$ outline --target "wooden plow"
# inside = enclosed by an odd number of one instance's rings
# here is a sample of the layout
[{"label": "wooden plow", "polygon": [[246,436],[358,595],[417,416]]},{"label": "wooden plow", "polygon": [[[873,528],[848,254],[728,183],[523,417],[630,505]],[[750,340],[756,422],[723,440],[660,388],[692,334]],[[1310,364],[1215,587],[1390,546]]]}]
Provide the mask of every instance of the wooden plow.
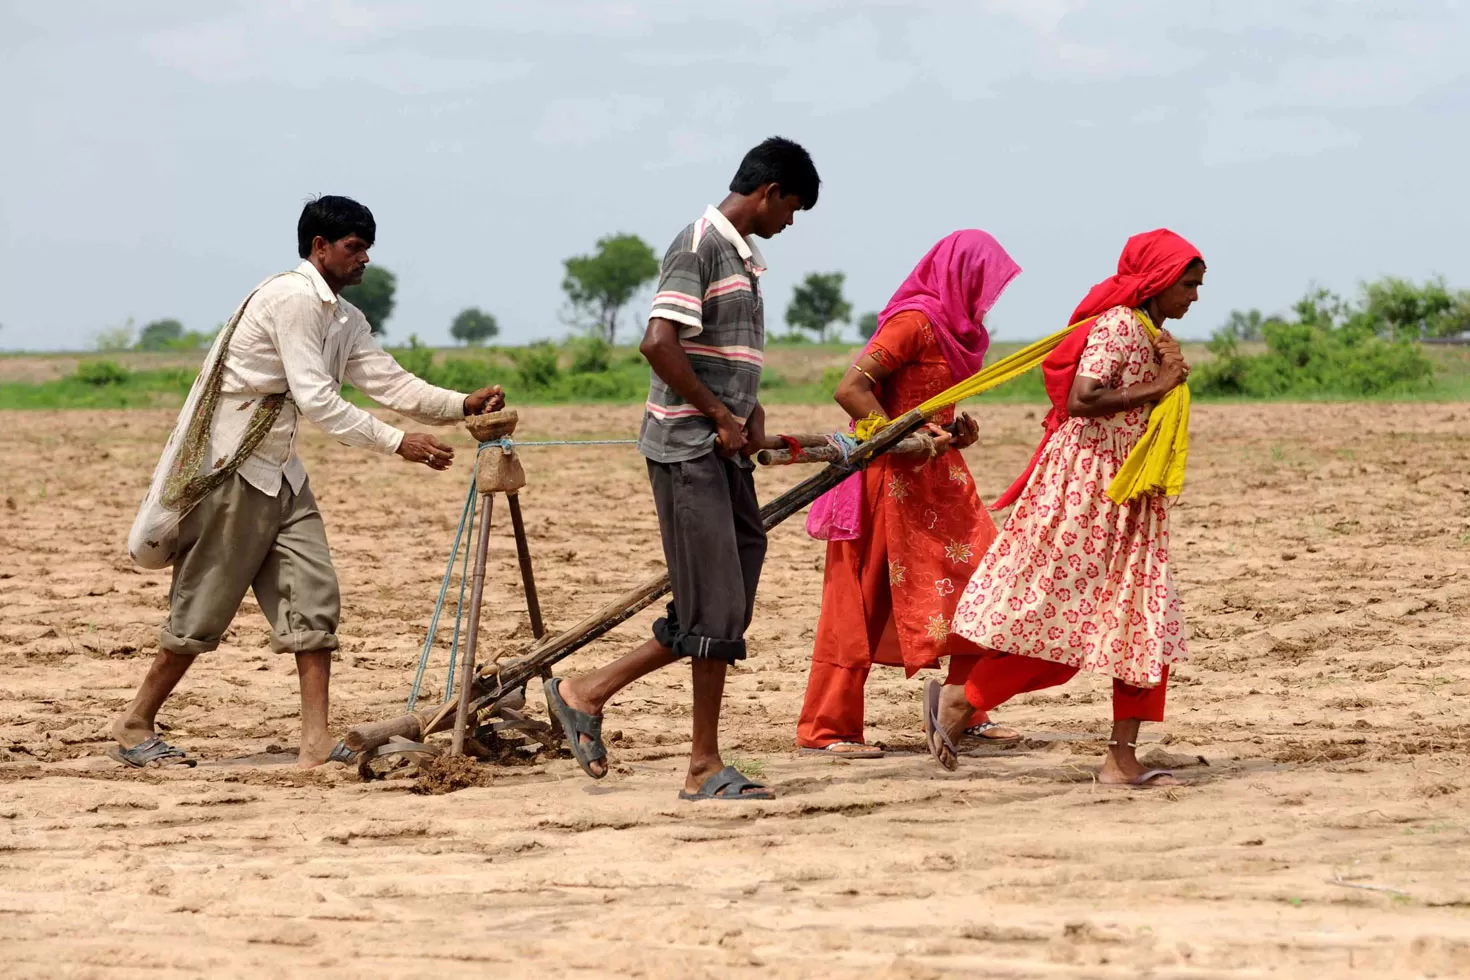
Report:
[{"label": "wooden plow", "polygon": [[[448,754],[496,757],[495,749],[530,740],[554,748],[564,736],[554,725],[525,715],[526,687],[534,679],[552,677],[552,666],[593,642],[670,592],[669,578],[665,573],[625,592],[560,633],[546,636],[541,617],[518,495],[527,482],[510,437],[518,422],[517,412],[510,410],[466,419],[467,429],[482,443],[475,468],[481,518],[474,553],[467,624],[467,639],[456,696],[438,705],[350,728],[344,742],[365,771],[374,758],[403,753],[443,754],[446,748],[426,742],[430,736],[451,731]],[[891,423],[872,439],[850,450],[847,457],[824,436],[794,436],[796,448],[760,450],[756,460],[765,465],[826,462],[830,465],[762,506],[764,528],[776,527],[880,454],[932,450],[932,438],[918,431],[927,421],[917,412],[910,412]],[[532,642],[512,657],[498,656],[480,665],[475,664],[494,494],[507,495],[533,636]]]}]

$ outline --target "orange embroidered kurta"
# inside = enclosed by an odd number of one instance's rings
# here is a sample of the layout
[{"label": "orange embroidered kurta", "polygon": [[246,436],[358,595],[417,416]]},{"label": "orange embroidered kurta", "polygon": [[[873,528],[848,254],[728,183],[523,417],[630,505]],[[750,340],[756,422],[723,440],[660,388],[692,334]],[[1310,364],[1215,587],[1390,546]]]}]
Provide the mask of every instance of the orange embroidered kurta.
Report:
[{"label": "orange embroidered kurta", "polygon": [[[950,622],[960,595],[998,531],[977,493],[961,452],[952,449],[932,459],[895,455],[880,456],[860,476],[863,482],[862,537],[855,541],[828,541],[822,603],[813,661],[852,669],[878,663],[904,667],[909,675],[954,652],[976,653],[976,647],[950,632]],[[896,417],[951,386],[954,380],[923,313],[898,313],[886,324],[868,351],[891,371],[875,393],[889,417]],[[942,425],[952,421],[953,409],[934,419]]]}]

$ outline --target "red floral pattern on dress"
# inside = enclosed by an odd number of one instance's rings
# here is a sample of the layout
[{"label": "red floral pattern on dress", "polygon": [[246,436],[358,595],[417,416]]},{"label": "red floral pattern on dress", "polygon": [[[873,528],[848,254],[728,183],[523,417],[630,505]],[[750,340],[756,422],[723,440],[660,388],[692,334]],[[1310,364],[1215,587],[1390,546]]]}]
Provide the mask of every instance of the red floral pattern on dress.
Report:
[{"label": "red floral pattern on dress", "polygon": [[[1106,496],[1107,487],[1146,428],[1150,406],[1142,406],[1110,417],[1068,419],[1050,440],[1029,483],[963,593],[954,615],[953,631],[978,644],[1008,653],[1030,656],[1112,676],[1134,686],[1151,687],[1161,682],[1164,666],[1187,659],[1187,634],[1169,566],[1169,533],[1165,500],[1146,496],[1121,507]],[[1144,329],[1128,307],[1117,307],[1100,316],[1093,326],[1077,372],[1116,388],[1153,380],[1156,358]]]}]

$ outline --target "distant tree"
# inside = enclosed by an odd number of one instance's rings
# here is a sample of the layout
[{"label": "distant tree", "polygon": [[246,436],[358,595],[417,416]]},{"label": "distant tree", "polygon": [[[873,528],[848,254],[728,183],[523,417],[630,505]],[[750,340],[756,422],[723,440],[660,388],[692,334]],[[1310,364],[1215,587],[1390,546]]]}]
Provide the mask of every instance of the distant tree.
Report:
[{"label": "distant tree", "polygon": [[498,323],[493,315],[486,313],[475,307],[470,307],[459,312],[453,320],[450,332],[453,338],[469,346],[479,346],[499,334]]},{"label": "distant tree", "polygon": [[118,351],[127,350],[133,347],[135,336],[134,318],[129,317],[123,326],[105,328],[94,335],[93,340],[93,348],[100,351]]},{"label": "distant tree", "polygon": [[342,296],[361,310],[368,321],[374,336],[386,332],[386,322],[390,317],[395,305],[396,276],[384,267],[369,264],[359,285],[346,287],[342,292]]},{"label": "distant tree", "polygon": [[184,326],[176,319],[169,318],[152,321],[143,327],[136,343],[136,349],[144,351],[158,351],[174,349],[184,335]]},{"label": "distant tree", "polygon": [[1257,308],[1248,311],[1232,310],[1229,315],[1225,324],[1216,329],[1214,336],[1238,342],[1261,342],[1264,338],[1264,327],[1266,323],[1278,321],[1278,317],[1265,317]]},{"label": "distant tree", "polygon": [[851,316],[851,304],[843,297],[844,273],[809,273],[804,281],[796,286],[786,312],[786,322],[795,329],[807,330],[817,335],[818,342],[825,341],[827,328],[834,323],[844,323],[849,321]]},{"label": "distant tree", "polygon": [[879,324],[878,312],[869,312],[860,317],[857,324],[859,332],[864,340],[869,340],[876,334]]},{"label": "distant tree", "polygon": [[1443,277],[1432,278],[1420,286],[1408,280],[1390,277],[1362,284],[1363,310],[1379,324],[1377,332],[1396,338],[1420,339],[1455,335],[1470,328],[1470,294],[1463,290],[1450,290]]},{"label": "distant tree", "polygon": [[636,235],[619,234],[604,237],[596,243],[597,251],[593,254],[568,258],[564,261],[565,275],[562,286],[572,306],[576,320],[609,343],[615,345],[619,313],[638,290],[659,275],[660,265],[655,252]]}]

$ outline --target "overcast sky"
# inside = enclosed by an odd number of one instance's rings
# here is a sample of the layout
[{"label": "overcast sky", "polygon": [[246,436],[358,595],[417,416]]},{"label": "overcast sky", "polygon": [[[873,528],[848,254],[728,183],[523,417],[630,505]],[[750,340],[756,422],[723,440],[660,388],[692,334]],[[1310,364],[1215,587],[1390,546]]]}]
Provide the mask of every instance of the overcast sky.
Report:
[{"label": "overcast sky", "polygon": [[1467,287],[1470,7],[1454,0],[1355,2],[1348,0],[966,0],[896,3],[812,0],[724,3],[664,0],[210,1],[0,0],[0,348],[80,349],[105,327],[172,315],[192,329],[213,329],[261,277],[295,264],[294,223],[308,194],[345,193],[371,206],[379,225],[373,260],[395,271],[401,284],[387,339],[446,343],[451,316],[472,304],[496,314],[508,342],[564,335],[561,261],[611,232],[638,233],[661,255],[675,232],[722,196],[742,152],[768,134],[788,135],[810,148],[824,181],[820,204],[765,248],[768,328],[779,331],[793,283],[810,271],[844,270],[856,312],[878,308],[933,241],[961,226],[992,231],[1025,269],[990,319],[997,336],[1021,340],[1055,330],[1093,282],[1111,273],[1128,234],[1165,225],[1193,240],[1210,264],[1202,300],[1178,332],[1204,336],[1234,307],[1285,308],[1313,282],[1350,292],[1362,278],[1442,274]]}]

